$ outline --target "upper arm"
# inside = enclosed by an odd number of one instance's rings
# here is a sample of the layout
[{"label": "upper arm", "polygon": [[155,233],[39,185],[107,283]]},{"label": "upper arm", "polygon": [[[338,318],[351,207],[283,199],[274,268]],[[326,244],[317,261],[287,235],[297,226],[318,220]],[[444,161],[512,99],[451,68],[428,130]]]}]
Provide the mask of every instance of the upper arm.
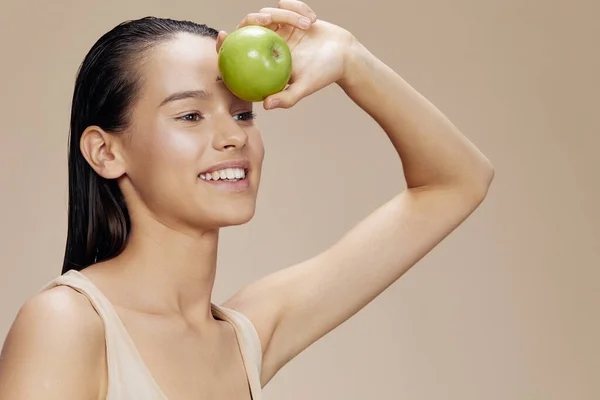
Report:
[{"label": "upper arm", "polygon": [[53,400],[72,400],[99,399],[102,384],[102,378],[105,373],[104,328],[101,320],[85,297],[69,288],[60,286],[41,293],[26,302],[20,310],[9,332],[0,355],[0,400],[38,399]]},{"label": "upper arm", "polygon": [[236,308],[254,322],[263,343],[263,383],[268,382],[281,367],[307,347],[356,313],[399,278],[466,219],[485,197],[485,191],[462,190],[454,188],[427,188],[423,187],[406,190],[370,214],[327,250],[308,260],[276,272],[246,287],[228,301],[228,307]]}]

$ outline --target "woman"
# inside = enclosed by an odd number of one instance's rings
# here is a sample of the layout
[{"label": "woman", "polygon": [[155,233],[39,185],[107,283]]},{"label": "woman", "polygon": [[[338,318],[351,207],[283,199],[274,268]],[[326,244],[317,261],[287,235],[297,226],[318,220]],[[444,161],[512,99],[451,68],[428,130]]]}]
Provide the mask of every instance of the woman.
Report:
[{"label": "woman", "polygon": [[0,365],[0,399],[256,399],[261,399],[261,388],[292,358],[360,310],[408,270],[475,210],[485,197],[493,177],[492,165],[437,109],[358,42],[348,31],[319,19],[306,4],[293,0],[281,0],[277,8],[266,8],[246,16],[238,27],[256,23],[275,30],[286,39],[293,53],[294,72],[289,88],[264,100],[265,109],[287,108],[331,83],[337,83],[353,101],[383,128],[402,160],[407,189],[376,210],[325,252],[250,284],[220,306],[211,303],[220,228],[249,222],[254,213],[263,157],[261,136],[253,122],[253,105],[234,97],[219,78],[217,52],[227,33],[188,22],[148,18],[119,25],[96,42],[82,64],[76,82],[71,115],[69,231],[63,273],[22,307],[5,342]]}]

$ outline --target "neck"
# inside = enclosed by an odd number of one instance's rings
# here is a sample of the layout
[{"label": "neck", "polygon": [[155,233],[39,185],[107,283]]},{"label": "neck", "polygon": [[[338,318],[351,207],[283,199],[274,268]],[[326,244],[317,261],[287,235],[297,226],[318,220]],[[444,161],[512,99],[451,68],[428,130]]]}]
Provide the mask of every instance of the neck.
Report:
[{"label": "neck", "polygon": [[[108,262],[110,270],[115,282],[121,282],[127,286],[127,307],[153,313],[193,315],[195,319],[211,318],[211,296],[216,274],[218,242],[219,230],[207,231],[193,237],[164,225],[156,221],[145,221],[144,226],[132,226],[126,249],[116,258]],[[105,266],[99,266],[101,270]]]}]

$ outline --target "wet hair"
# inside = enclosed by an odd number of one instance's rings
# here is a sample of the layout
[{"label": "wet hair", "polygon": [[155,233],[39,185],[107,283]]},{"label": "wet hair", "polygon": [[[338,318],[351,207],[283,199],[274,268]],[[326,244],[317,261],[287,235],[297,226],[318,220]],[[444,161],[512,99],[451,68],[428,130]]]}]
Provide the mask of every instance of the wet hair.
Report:
[{"label": "wet hair", "polygon": [[68,161],[68,231],[62,273],[72,269],[80,270],[94,263],[115,257],[124,249],[130,230],[130,220],[124,197],[116,181],[103,178],[92,169],[80,151],[80,141],[82,134],[87,127],[95,125],[108,132],[119,134],[128,128],[131,111],[143,83],[140,67],[142,61],[156,45],[173,38],[180,33],[188,33],[216,39],[219,31],[202,24],[186,21],[152,17],[123,22],[106,33],[92,46],[79,68],[75,83],[71,109]]}]

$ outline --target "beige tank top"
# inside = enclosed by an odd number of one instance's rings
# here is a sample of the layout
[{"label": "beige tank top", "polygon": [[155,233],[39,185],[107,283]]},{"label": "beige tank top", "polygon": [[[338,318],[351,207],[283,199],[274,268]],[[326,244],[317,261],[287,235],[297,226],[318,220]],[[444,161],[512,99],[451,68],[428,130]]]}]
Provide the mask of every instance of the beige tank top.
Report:
[{"label": "beige tank top", "polygon": [[[42,291],[61,285],[68,286],[86,296],[104,322],[108,371],[108,381],[107,400],[168,400],[144,363],[133,341],[109,300],[102,293],[86,276],[75,270],[71,270],[53,280],[42,288]],[[235,331],[247,377],[251,395],[253,400],[262,400],[262,390],[260,382],[260,377],[262,362],[262,352],[259,337],[251,321],[242,314],[234,310],[211,304],[213,314],[215,318],[231,323]]]}]

